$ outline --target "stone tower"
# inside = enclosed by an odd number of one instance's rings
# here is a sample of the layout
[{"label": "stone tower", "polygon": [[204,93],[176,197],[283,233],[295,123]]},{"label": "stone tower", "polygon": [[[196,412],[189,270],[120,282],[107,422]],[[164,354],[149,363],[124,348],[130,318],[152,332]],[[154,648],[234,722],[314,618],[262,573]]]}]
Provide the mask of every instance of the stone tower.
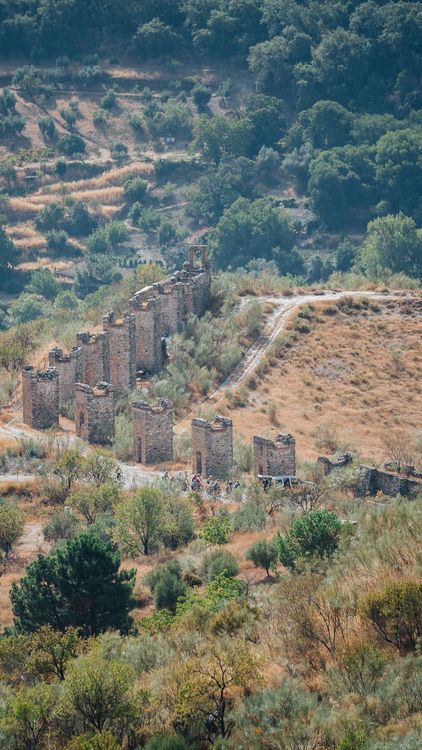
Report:
[{"label": "stone tower", "polygon": [[99,382],[110,382],[110,365],[109,336],[108,332],[103,332],[92,334],[88,332],[79,332],[76,337],[78,347],[82,349],[81,360],[81,382],[93,386]]},{"label": "stone tower", "polygon": [[279,433],[276,437],[274,441],[263,437],[257,436],[253,436],[253,463],[255,475],[286,476],[295,476],[296,472],[295,438],[288,434],[283,434]]},{"label": "stone tower", "polygon": [[116,319],[113,312],[110,312],[103,317],[103,330],[108,333],[109,341],[109,379],[111,383],[121,389],[128,391],[135,387],[136,381],[135,316],[132,314],[125,314],[123,319]]},{"label": "stone tower", "polygon": [[171,403],[163,399],[159,399],[155,404],[149,404],[144,401],[137,401],[132,403],[133,413],[133,432],[134,460],[145,465],[169,461],[173,460],[173,411]]},{"label": "stone tower", "polygon": [[32,366],[27,366],[22,369],[22,388],[23,410],[23,420],[25,424],[37,429],[44,429],[59,426],[59,374],[56,368],[50,368],[43,370],[35,371]]},{"label": "stone tower", "polygon": [[131,310],[135,317],[135,334],[136,366],[137,370],[142,370],[152,373],[156,373],[162,370],[164,356],[161,341],[161,302],[158,291],[151,286],[141,290],[134,297],[129,300],[129,305]]},{"label": "stone tower", "polygon": [[86,384],[76,383],[75,421],[76,425],[76,435],[84,439],[89,443],[98,444],[107,444],[113,440],[115,432],[115,402],[116,398],[115,387],[105,382],[99,382],[93,387]]},{"label": "stone tower", "polygon": [[218,416],[211,422],[200,418],[192,419],[192,454],[193,472],[206,477],[224,478],[232,473],[233,463],[233,431],[232,422],[229,418]]},{"label": "stone tower", "polygon": [[76,383],[82,380],[82,349],[79,347],[73,347],[69,354],[65,355],[61,349],[57,347],[48,352],[49,366],[57,369],[59,377],[59,400],[60,406],[73,403],[75,398],[75,389]]}]

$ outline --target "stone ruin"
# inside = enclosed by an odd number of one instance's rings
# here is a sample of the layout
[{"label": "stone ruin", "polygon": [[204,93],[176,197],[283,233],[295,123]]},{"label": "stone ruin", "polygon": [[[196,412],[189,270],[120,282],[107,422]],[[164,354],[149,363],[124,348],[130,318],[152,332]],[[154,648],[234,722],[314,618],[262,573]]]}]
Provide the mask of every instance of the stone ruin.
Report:
[{"label": "stone ruin", "polygon": [[222,416],[216,416],[212,422],[199,418],[192,419],[192,463],[193,473],[198,474],[204,477],[225,478],[231,474],[233,467],[233,429],[232,420]]},{"label": "stone ruin", "polygon": [[113,441],[115,433],[115,410],[116,388],[105,382],[99,382],[94,386],[80,383],[76,384],[75,422],[76,428],[76,435],[84,439],[91,444],[106,444]]},{"label": "stone ruin", "polygon": [[255,475],[282,476],[295,476],[296,472],[296,448],[295,439],[292,435],[279,433],[273,440],[258,436],[253,436],[253,466]]},{"label": "stone ruin", "polygon": [[392,472],[378,469],[372,466],[361,465],[357,484],[355,492],[356,497],[364,497],[370,495],[376,495],[379,491],[388,496],[394,497],[399,494],[405,497],[415,495],[422,492],[422,477],[416,473],[414,476],[406,476]]},{"label": "stone ruin", "polygon": [[31,366],[25,366],[22,371],[23,422],[28,425],[36,429],[45,429],[59,426],[59,373],[57,369],[49,367],[47,370],[36,370]]},{"label": "stone ruin", "polygon": [[[111,404],[115,402],[117,390],[129,391],[136,386],[137,371],[153,374],[163,369],[165,362],[165,340],[167,336],[182,331],[190,314],[202,315],[209,306],[211,287],[211,271],[205,245],[194,245],[189,248],[189,259],[180,270],[169,278],[140,290],[129,302],[130,311],[118,320],[112,311],[103,316],[103,331],[94,333],[84,331],[77,334],[75,347],[67,355],[59,348],[52,349],[48,354],[50,369],[44,373],[56,372],[54,376],[37,373],[28,374],[33,368],[23,368],[23,407],[24,421],[37,428],[58,426],[59,408],[67,404],[76,404],[76,433],[91,442],[102,442],[114,433],[114,411],[111,419]],[[153,447],[154,440],[144,442],[152,446],[145,454],[147,461],[168,460],[172,450],[168,436],[160,460],[158,447]],[[171,410],[166,410],[166,435],[173,435],[168,426],[172,419]],[[144,413],[145,421],[152,427],[157,416],[146,418]],[[158,458],[149,459],[154,453]],[[103,429],[99,424],[104,419]]]},{"label": "stone ruin", "polygon": [[132,403],[133,417],[133,433],[134,461],[146,465],[169,461],[173,460],[173,410],[170,402],[161,398],[152,405],[144,401],[136,401]]},{"label": "stone ruin", "polygon": [[136,357],[135,344],[136,340],[135,317],[133,314],[125,314],[122,319],[116,319],[113,312],[109,312],[103,318],[103,331],[108,334],[109,344],[109,379],[111,383],[120,389],[125,391],[129,391],[136,386]]},{"label": "stone ruin", "polygon": [[330,474],[334,470],[344,468],[351,464],[353,461],[353,457],[351,453],[347,452],[337,457],[333,456],[329,457],[325,456],[319,456],[317,460],[316,473],[318,479],[322,479]]}]

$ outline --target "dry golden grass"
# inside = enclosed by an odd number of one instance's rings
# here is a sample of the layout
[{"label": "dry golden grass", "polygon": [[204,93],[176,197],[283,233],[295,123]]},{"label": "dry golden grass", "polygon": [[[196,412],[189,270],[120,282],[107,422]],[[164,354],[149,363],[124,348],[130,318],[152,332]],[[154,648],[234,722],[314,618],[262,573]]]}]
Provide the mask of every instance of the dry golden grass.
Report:
[{"label": "dry golden grass", "polygon": [[[351,315],[341,312],[331,315],[324,315],[322,309],[333,305],[316,305],[310,334],[300,334],[293,348],[284,352],[281,360],[271,355],[264,373],[260,370],[253,387],[248,390],[248,405],[244,408],[230,410],[223,396],[212,408],[219,410],[223,409],[233,420],[237,437],[249,441],[254,434],[273,435],[278,430],[296,435],[298,459],[312,459],[328,450],[316,446],[317,436],[326,431],[330,432],[339,449],[350,449],[371,460],[384,460],[383,437],[388,430],[403,427],[411,434],[421,428],[420,416],[422,412],[422,319],[420,314],[410,315],[407,303],[382,302],[378,312]],[[271,424],[269,402],[275,403],[277,426]]]},{"label": "dry golden grass", "polygon": [[146,176],[153,171],[153,166],[145,163],[138,162],[122,167],[117,167],[103,173],[98,177],[87,179],[82,179],[77,181],[56,183],[49,186],[48,192],[58,192],[64,189],[71,193],[80,190],[99,189],[111,186],[121,185],[126,177],[138,175]]}]

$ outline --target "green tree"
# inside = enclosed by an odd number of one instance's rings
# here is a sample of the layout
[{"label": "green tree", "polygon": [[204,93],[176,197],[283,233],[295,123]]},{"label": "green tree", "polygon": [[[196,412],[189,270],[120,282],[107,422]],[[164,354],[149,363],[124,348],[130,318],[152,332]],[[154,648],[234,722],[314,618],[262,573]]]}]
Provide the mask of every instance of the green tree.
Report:
[{"label": "green tree", "polygon": [[275,539],[279,559],[284,566],[294,568],[298,559],[316,556],[322,557],[331,556],[337,548],[342,527],[340,521],[335,513],[327,510],[311,511],[304,516],[296,520],[283,538],[278,532]]},{"label": "green tree", "polygon": [[104,484],[108,484],[116,481],[117,472],[119,468],[118,464],[113,457],[103,450],[97,449],[89,453],[83,460],[82,469],[83,476],[86,481],[97,486]]},{"label": "green tree", "polygon": [[33,632],[44,625],[50,625],[59,631],[71,626],[79,628],[84,636],[95,635],[113,627],[126,633],[132,622],[129,613],[134,604],[132,593],[134,582],[134,571],[119,571],[120,556],[109,542],[105,542],[89,532],[85,532],[67,542],[61,547],[47,555],[41,555],[29,565],[23,578],[12,586],[11,597],[15,626],[19,632]]},{"label": "green tree", "polygon": [[112,729],[116,724],[121,726],[126,718],[128,718],[132,711],[130,696],[130,691],[133,681],[133,675],[130,667],[115,660],[103,657],[94,649],[90,653],[80,656],[70,667],[66,676],[65,685],[65,701],[70,710],[87,728],[102,733],[108,729]]},{"label": "green tree", "polygon": [[118,486],[114,483],[107,483],[92,487],[85,487],[70,495],[67,502],[84,517],[88,525],[95,523],[99,515],[105,513],[113,511],[119,500],[120,494]]},{"label": "green tree", "polygon": [[202,562],[201,573],[206,581],[211,581],[218,576],[222,574],[228,577],[235,577],[239,572],[239,567],[235,557],[231,553],[221,549],[217,549],[205,555]]},{"label": "green tree", "polygon": [[151,572],[146,575],[145,580],[151,591],[154,597],[155,605],[157,609],[167,609],[174,613],[176,609],[177,602],[179,598],[185,595],[187,588],[186,584],[182,579],[182,573],[180,565],[177,561],[168,561],[170,562],[155,566]]},{"label": "green tree", "polygon": [[320,100],[309,109],[301,114],[295,128],[299,127],[303,128],[303,142],[310,140],[315,148],[321,149],[325,150],[337,146],[342,146],[349,142],[351,133],[351,129],[354,121],[354,116],[344,107],[336,102]]},{"label": "green tree", "polygon": [[147,194],[148,188],[148,181],[139,177],[129,177],[124,181],[123,190],[124,196],[131,204],[137,201],[142,202],[145,200]]},{"label": "green tree", "polygon": [[8,503],[2,503],[0,506],[0,551],[5,558],[8,557],[14,545],[24,531],[25,519],[25,514],[18,506]]},{"label": "green tree", "polygon": [[415,649],[422,636],[422,584],[415,581],[406,581],[386,586],[382,591],[369,595],[365,601],[363,607],[364,614],[372,625],[376,633],[385,641],[397,647],[401,653],[406,653]]},{"label": "green tree", "polygon": [[279,260],[282,265],[280,255],[284,252],[288,254],[292,249],[296,235],[295,231],[288,218],[280,209],[274,207],[271,201],[265,198],[252,201],[243,198],[239,198],[228,208],[224,212],[215,229],[210,233],[209,246],[214,261],[219,268],[226,268],[228,264],[235,268],[241,265],[246,265],[251,259],[260,258]]},{"label": "green tree", "polygon": [[6,708],[0,722],[0,734],[12,740],[15,747],[24,750],[37,750],[44,747],[58,698],[58,692],[57,685],[38,684],[32,687],[24,686],[10,696],[6,704]]},{"label": "green tree", "polygon": [[54,630],[51,626],[47,625],[40,628],[31,636],[30,647],[30,654],[26,663],[26,669],[31,673],[48,678],[54,677],[62,681],[65,679],[65,675],[68,664],[76,657],[81,646],[78,631],[72,627],[68,627],[62,632]]},{"label": "green tree", "polygon": [[39,268],[32,271],[30,281],[26,288],[28,292],[41,296],[49,300],[54,300],[58,293],[60,287],[53,273],[47,268]]},{"label": "green tree", "polygon": [[247,155],[250,151],[253,137],[253,129],[251,124],[247,118],[232,118],[222,115],[216,115],[211,118],[201,117],[196,124],[195,122],[193,147],[199,149],[205,158],[213,161],[218,164],[223,157],[234,157]]},{"label": "green tree", "polygon": [[232,531],[229,519],[226,517],[211,517],[204,524],[199,534],[199,537],[212,544],[226,544]]},{"label": "green tree", "polygon": [[387,271],[392,272],[403,272],[411,276],[422,276],[422,238],[421,233],[416,227],[414,220],[401,213],[395,216],[391,215],[376,219],[368,224],[366,237],[360,249],[359,259],[365,273],[372,278],[378,278]]},{"label": "green tree", "polygon": [[82,475],[83,463],[84,460],[79,450],[75,448],[70,447],[63,450],[53,464],[53,473],[60,477],[64,489],[66,493],[70,492],[73,484]]},{"label": "green tree", "polygon": [[178,41],[179,37],[170,26],[164,23],[160,18],[155,17],[139,27],[133,39],[134,44],[139,56],[143,59],[152,58],[171,53]]},{"label": "green tree", "polygon": [[417,128],[398,130],[389,132],[382,136],[376,145],[376,174],[380,191],[383,197],[388,200],[393,211],[401,210],[410,214],[416,207],[420,206],[420,198],[422,191],[422,127]]},{"label": "green tree", "polygon": [[159,546],[163,512],[163,502],[162,493],[157,488],[145,486],[133,493],[116,508],[116,517],[115,538],[124,553],[134,556],[141,554],[148,555],[157,550]]},{"label": "green tree", "polygon": [[48,306],[43,298],[36,294],[24,292],[10,305],[9,313],[11,319],[15,325],[30,322],[47,315],[48,311]]},{"label": "green tree", "polygon": [[74,134],[66,135],[60,138],[58,145],[59,150],[68,156],[73,156],[77,154],[84,154],[86,149],[85,144],[81,136]]},{"label": "green tree", "polygon": [[262,539],[253,544],[247,551],[245,557],[252,562],[255,567],[263,568],[268,576],[270,575],[270,571],[275,565],[278,557],[277,548],[275,544]]},{"label": "green tree", "polygon": [[192,92],[192,96],[194,103],[198,110],[198,112],[204,112],[211,98],[211,90],[206,86],[202,84],[198,83],[193,87]]}]

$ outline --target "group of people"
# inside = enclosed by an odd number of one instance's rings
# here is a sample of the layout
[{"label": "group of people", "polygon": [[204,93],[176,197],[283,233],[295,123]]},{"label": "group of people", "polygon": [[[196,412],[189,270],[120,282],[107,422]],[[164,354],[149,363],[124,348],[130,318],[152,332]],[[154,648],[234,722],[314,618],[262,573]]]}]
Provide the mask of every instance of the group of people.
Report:
[{"label": "group of people", "polygon": [[218,480],[213,480],[212,476],[206,480],[205,484],[199,474],[193,474],[191,482],[191,490],[194,492],[200,492],[204,491],[206,496],[210,498],[220,498],[224,492],[226,497],[230,496],[233,490],[240,488],[240,481],[238,480],[233,483],[233,480],[228,480],[224,488]]}]

